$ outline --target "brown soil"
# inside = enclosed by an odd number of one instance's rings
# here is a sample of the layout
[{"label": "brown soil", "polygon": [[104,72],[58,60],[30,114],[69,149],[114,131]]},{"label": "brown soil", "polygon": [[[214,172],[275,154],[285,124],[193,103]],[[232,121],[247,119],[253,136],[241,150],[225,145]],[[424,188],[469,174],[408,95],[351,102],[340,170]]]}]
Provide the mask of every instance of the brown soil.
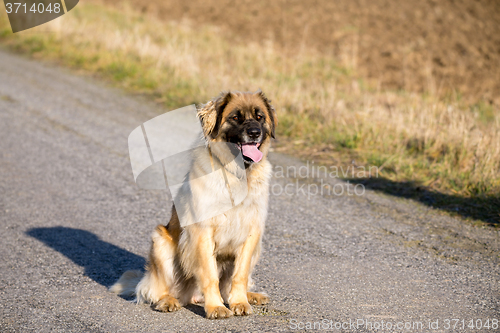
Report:
[{"label": "brown soil", "polygon": [[[193,0],[189,1],[157,0],[146,2],[139,0],[128,0],[140,10],[157,14],[161,19],[176,20],[186,18],[201,24],[209,23],[224,27],[235,40],[271,40],[288,52],[295,52],[304,47],[312,48],[336,57],[343,64],[355,69],[359,76],[373,80],[384,88],[436,93],[442,96],[457,92],[469,102],[475,103],[481,100],[500,106],[500,1],[496,0],[318,0],[284,0],[274,1],[252,0]],[[108,3],[119,4],[119,0],[103,0]]]}]

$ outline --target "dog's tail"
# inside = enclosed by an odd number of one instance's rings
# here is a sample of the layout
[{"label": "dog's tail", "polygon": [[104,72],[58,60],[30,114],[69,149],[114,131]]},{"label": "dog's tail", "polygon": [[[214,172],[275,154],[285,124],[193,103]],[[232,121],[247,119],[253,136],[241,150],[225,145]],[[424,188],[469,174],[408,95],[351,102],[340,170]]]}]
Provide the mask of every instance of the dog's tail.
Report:
[{"label": "dog's tail", "polygon": [[138,285],[144,274],[144,273],[138,270],[132,270],[124,273],[116,283],[110,287],[110,291],[119,295],[126,297],[131,297],[136,296],[136,286]]}]

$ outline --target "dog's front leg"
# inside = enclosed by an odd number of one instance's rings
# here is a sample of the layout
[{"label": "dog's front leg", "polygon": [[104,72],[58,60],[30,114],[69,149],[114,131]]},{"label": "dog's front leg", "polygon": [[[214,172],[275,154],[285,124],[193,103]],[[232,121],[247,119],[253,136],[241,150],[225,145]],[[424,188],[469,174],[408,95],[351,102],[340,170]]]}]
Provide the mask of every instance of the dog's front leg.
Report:
[{"label": "dog's front leg", "polygon": [[257,228],[253,228],[252,231],[244,243],[241,249],[236,256],[235,261],[234,271],[231,284],[231,289],[228,300],[230,308],[235,315],[248,315],[252,313],[252,309],[248,301],[247,295],[248,279],[250,274],[252,257],[257,246],[260,240],[261,234],[260,230]]},{"label": "dog's front leg", "polygon": [[225,307],[219,289],[219,279],[216,258],[214,251],[215,249],[215,245],[213,237],[213,229],[208,227],[199,227],[197,233],[198,235],[196,244],[198,264],[198,268],[196,271],[196,277],[199,283],[205,299],[205,307],[206,317],[209,319],[226,318],[232,316],[233,314],[230,310]]}]

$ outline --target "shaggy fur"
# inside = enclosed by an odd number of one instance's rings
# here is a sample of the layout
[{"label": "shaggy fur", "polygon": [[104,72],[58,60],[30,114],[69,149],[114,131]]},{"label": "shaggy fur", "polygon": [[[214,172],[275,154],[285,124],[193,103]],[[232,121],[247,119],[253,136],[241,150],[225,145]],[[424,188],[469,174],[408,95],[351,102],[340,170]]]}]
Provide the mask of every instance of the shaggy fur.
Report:
[{"label": "shaggy fur", "polygon": [[[172,217],[167,226],[159,225],[152,235],[152,243],[145,274],[138,271],[128,271],[111,287],[111,291],[126,296],[136,296],[137,301],[152,304],[156,310],[168,312],[174,311],[189,303],[203,302],[207,318],[225,318],[233,315],[248,315],[252,313],[251,304],[265,304],[269,301],[266,295],[247,291],[252,287],[251,273],[259,258],[268,206],[269,183],[272,169],[267,159],[271,139],[274,135],[277,122],[276,113],[270,102],[260,90],[254,93],[226,92],[199,108],[198,113],[207,143],[230,142],[238,144],[252,144],[262,152],[262,159],[257,163],[246,157],[244,170],[238,168],[225,151],[214,146],[210,155],[203,153],[204,147],[194,151],[194,161],[188,176],[191,181],[184,183],[178,194],[186,198],[184,207],[173,207]],[[194,215],[191,222],[182,228],[177,213],[187,214],[189,210],[189,198],[203,198],[196,202],[200,210],[209,214],[223,197],[227,184],[231,186],[240,180],[239,172],[246,173],[248,193],[241,203],[224,213],[196,223]],[[200,176],[206,175],[215,167],[221,167],[225,173],[225,181],[203,180]],[[229,310],[223,303],[229,303]]]}]

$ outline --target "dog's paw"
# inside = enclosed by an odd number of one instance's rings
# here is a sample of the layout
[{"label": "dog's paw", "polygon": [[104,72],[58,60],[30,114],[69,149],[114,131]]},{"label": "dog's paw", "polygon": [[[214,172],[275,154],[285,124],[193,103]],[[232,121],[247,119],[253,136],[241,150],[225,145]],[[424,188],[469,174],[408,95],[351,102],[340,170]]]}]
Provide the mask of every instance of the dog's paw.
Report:
[{"label": "dog's paw", "polygon": [[249,303],[247,302],[240,302],[242,303],[231,304],[230,307],[234,314],[238,316],[249,315],[253,313],[252,309]]},{"label": "dog's paw", "polygon": [[203,295],[193,295],[193,297],[191,299],[191,303],[193,304],[197,304],[204,303],[204,299]]},{"label": "dog's paw", "polygon": [[212,307],[205,307],[206,314],[206,318],[209,319],[217,319],[228,318],[232,316],[233,316],[233,312],[225,307],[226,306],[216,306]]},{"label": "dog's paw", "polygon": [[247,294],[248,302],[253,305],[264,305],[269,303],[269,297],[263,294],[251,292],[247,292]]},{"label": "dog's paw", "polygon": [[180,304],[176,298],[169,296],[165,296],[162,298],[155,304],[154,309],[158,311],[165,312],[171,312],[179,310],[181,308]]}]

